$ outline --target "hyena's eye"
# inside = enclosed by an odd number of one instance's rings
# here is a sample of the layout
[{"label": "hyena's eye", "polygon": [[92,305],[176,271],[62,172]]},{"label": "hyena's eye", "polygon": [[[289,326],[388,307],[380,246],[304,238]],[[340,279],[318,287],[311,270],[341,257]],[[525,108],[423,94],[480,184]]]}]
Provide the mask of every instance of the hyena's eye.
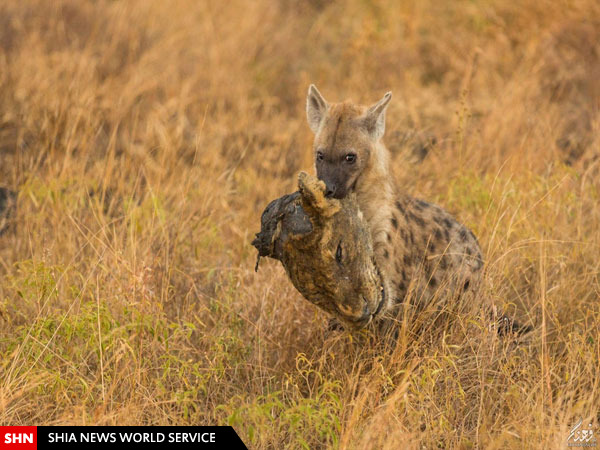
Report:
[{"label": "hyena's eye", "polygon": [[316,156],[317,161],[322,161],[324,157],[323,153],[321,151],[317,151]]},{"label": "hyena's eye", "polygon": [[341,264],[342,260],[342,252],[341,241],[338,245],[336,252],[336,261]]},{"label": "hyena's eye", "polygon": [[354,153],[349,153],[345,155],[345,161],[351,164],[355,162],[356,160],[356,154]]}]

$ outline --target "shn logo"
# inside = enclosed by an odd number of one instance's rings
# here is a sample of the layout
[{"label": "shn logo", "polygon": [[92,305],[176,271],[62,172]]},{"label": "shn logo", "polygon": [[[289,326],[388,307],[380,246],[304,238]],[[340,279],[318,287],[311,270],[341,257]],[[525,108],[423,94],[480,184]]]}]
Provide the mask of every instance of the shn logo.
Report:
[{"label": "shn logo", "polygon": [[583,420],[584,419],[580,418],[577,424],[573,427],[567,440],[568,447],[597,447],[597,441],[592,429],[592,425],[590,423],[587,429],[582,429]]},{"label": "shn logo", "polygon": [[4,433],[4,444],[30,444],[34,443],[33,433]]}]

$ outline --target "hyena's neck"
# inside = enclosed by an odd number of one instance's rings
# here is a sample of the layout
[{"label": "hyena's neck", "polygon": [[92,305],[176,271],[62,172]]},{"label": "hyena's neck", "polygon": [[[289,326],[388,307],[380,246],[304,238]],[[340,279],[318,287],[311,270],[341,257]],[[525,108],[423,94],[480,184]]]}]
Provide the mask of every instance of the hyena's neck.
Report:
[{"label": "hyena's neck", "polygon": [[375,149],[375,154],[371,155],[371,164],[361,175],[360,183],[356,186],[357,199],[360,207],[370,228],[375,254],[380,253],[384,247],[388,245],[392,214],[396,193],[395,184],[389,168],[389,152],[383,143],[379,142]]}]

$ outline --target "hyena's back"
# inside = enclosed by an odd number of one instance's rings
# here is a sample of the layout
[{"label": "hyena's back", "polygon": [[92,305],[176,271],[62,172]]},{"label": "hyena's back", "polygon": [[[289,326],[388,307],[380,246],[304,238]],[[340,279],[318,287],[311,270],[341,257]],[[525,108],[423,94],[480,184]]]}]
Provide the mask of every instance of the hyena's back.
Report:
[{"label": "hyena's back", "polygon": [[480,284],[483,266],[482,254],[477,240],[472,232],[441,207],[412,197],[404,196],[396,200],[390,221],[391,226],[388,238],[389,243],[382,256],[389,261],[388,269],[396,291],[396,303],[402,303],[410,290],[416,297],[416,301],[426,302],[437,294],[445,296],[459,294],[476,289]]}]

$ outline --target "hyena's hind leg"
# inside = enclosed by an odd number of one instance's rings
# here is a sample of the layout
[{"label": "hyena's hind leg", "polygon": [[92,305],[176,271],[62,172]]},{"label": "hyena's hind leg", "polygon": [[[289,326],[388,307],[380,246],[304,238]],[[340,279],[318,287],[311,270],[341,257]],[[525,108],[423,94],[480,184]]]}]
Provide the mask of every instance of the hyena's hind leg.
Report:
[{"label": "hyena's hind leg", "polygon": [[496,318],[496,327],[498,335],[504,337],[512,334],[513,335],[521,336],[533,331],[533,327],[529,325],[524,325],[505,315]]},{"label": "hyena's hind leg", "polygon": [[533,327],[529,325],[525,325],[517,321],[512,317],[498,312],[496,306],[492,306],[490,313],[492,323],[491,326],[495,328],[499,336],[507,336],[514,335],[521,336],[533,331]]}]

